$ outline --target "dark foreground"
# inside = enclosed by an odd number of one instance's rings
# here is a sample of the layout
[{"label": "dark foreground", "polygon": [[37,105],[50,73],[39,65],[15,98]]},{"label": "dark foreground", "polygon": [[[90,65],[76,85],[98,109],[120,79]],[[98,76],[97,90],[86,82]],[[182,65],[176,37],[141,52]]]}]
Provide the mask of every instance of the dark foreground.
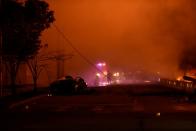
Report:
[{"label": "dark foreground", "polygon": [[48,96],[47,94],[38,96],[27,100],[11,104],[6,111],[1,112],[0,121],[1,124],[0,129],[4,130],[57,130],[55,129],[72,131],[79,130],[98,130],[133,130],[137,131],[154,130],[158,131],[161,130],[188,130],[196,131],[196,103],[188,102],[186,96],[180,95],[173,90],[157,85],[119,85],[119,86],[96,88],[92,94],[88,95],[60,96]]}]

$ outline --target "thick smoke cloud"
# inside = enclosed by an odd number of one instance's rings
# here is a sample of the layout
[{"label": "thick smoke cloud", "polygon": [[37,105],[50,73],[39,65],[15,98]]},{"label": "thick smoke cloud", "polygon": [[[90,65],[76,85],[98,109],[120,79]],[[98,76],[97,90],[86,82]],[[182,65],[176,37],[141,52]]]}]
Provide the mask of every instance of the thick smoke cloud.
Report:
[{"label": "thick smoke cloud", "polygon": [[[196,29],[196,0],[47,0],[50,4],[51,8],[56,12],[56,23],[64,33],[84,55],[88,57],[92,62],[105,61],[109,64],[111,69],[115,70],[120,69],[126,71],[140,70],[141,69],[150,72],[159,72],[164,77],[175,77],[180,68],[185,66],[184,62],[187,57],[191,57],[193,63],[194,62],[195,54],[189,52],[190,48],[194,52],[195,47]],[[43,41],[47,42],[52,49],[63,49],[67,52],[75,52],[67,45],[63,46],[63,41],[62,39],[53,28],[43,34]],[[92,67],[84,61],[75,53],[74,58],[66,62],[66,72],[72,74],[82,74]]]},{"label": "thick smoke cloud", "polygon": [[182,1],[182,2],[181,6],[180,6],[174,10],[175,9],[170,9],[168,12],[168,16],[170,19],[171,24],[170,22],[169,27],[174,31],[170,31],[171,35],[173,35],[177,41],[179,46],[181,47],[181,49],[179,55],[179,60],[178,58],[179,64],[179,68],[185,71],[188,69],[195,68],[196,68],[196,63],[195,61],[196,55],[195,51],[196,47],[196,42],[195,37],[196,39],[196,33],[195,29],[196,25],[196,19],[195,14],[196,10],[195,5],[196,7],[196,2],[192,0],[188,1]]}]

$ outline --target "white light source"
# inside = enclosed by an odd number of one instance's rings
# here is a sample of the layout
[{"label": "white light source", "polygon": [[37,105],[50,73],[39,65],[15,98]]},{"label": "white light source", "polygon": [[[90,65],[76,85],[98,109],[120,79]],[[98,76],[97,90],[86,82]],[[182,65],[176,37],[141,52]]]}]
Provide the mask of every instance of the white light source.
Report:
[{"label": "white light source", "polygon": [[101,67],[106,66],[106,63],[98,63],[97,66]]},{"label": "white light source", "polygon": [[104,71],[103,74],[106,75],[108,74],[107,71]]},{"label": "white light source", "polygon": [[156,116],[159,117],[161,115],[159,111],[157,114],[156,112]]},{"label": "white light source", "polygon": [[113,76],[118,77],[120,76],[119,72],[117,72],[113,74]]},{"label": "white light source", "polygon": [[98,73],[95,75],[98,77],[102,76]]}]

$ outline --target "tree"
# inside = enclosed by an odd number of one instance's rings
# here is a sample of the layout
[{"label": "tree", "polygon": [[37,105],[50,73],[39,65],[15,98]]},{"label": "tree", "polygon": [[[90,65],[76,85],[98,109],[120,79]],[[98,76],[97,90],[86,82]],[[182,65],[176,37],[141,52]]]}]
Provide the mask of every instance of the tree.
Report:
[{"label": "tree", "polygon": [[32,75],[33,83],[33,91],[36,92],[37,90],[37,81],[42,71],[46,66],[47,65],[46,62],[48,60],[46,54],[41,54],[39,53],[34,56],[35,57],[30,58],[27,62],[27,64]]},{"label": "tree", "polygon": [[[50,27],[50,24],[54,21],[54,17],[53,13],[54,12],[49,10],[49,6],[45,1],[37,0],[27,0],[25,3],[25,7],[27,28],[30,35],[26,37],[30,37],[29,42],[32,43],[36,43],[40,45],[40,41],[41,42],[39,39],[41,35],[41,34],[45,29]],[[43,69],[45,65],[43,63],[46,58],[45,57],[47,56],[34,54],[27,62],[28,66],[32,74],[33,81],[34,85],[34,91],[38,90],[37,89],[37,81],[41,72]],[[35,37],[32,37],[33,36]]]},{"label": "tree", "polygon": [[15,94],[16,92],[15,86],[17,73],[19,68],[19,66],[24,58],[25,54],[24,56],[25,53],[23,52],[25,47],[25,42],[23,38],[25,34],[24,32],[23,23],[24,16],[23,13],[23,8],[21,4],[11,0],[5,1],[7,0],[3,0],[2,2],[3,8],[1,14],[2,22],[1,20],[2,38],[2,51],[3,59],[10,77],[11,85],[12,89],[12,93]]},{"label": "tree", "polygon": [[12,93],[15,94],[16,92],[16,78],[19,67],[21,63],[26,61],[31,58],[35,57],[39,50],[41,46],[41,40],[40,38],[41,34],[45,29],[50,27],[50,25],[54,20],[54,18],[53,11],[49,10],[49,6],[45,1],[41,0],[26,0],[22,2],[18,2],[17,0],[3,0],[3,9],[1,14],[1,18],[3,18],[1,24],[3,41],[2,42],[2,53],[11,81]]},{"label": "tree", "polygon": [[[45,47],[47,47],[47,44],[42,47],[43,50],[39,50],[41,51],[35,56],[27,61],[27,64],[31,72],[33,80],[34,87],[33,88],[34,92],[38,91],[37,90],[37,81],[41,73],[48,65],[47,63],[50,61],[56,61],[58,63],[58,61],[62,61],[67,60],[71,58],[72,58],[73,55],[71,54],[64,54],[63,52],[59,51],[48,52],[44,52]],[[57,64],[57,68],[58,68],[58,64]],[[58,69],[57,70],[58,73]]]}]

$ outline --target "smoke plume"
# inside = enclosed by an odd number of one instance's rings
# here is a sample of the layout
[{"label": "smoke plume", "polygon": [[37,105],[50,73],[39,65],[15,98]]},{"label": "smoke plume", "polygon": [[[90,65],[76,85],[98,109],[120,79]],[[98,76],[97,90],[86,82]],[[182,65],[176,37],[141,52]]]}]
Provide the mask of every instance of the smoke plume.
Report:
[{"label": "smoke plume", "polygon": [[[47,0],[54,11],[56,16],[56,23],[64,33],[74,44],[80,51],[84,55],[93,62],[95,63],[100,60],[105,62],[109,65],[111,70],[116,70],[120,69],[125,71],[144,70],[151,72],[159,72],[164,77],[175,77],[179,69],[183,69],[187,64],[195,67],[195,55],[196,21],[196,0],[57,0]],[[64,48],[66,52],[75,52],[62,39],[55,30],[54,27],[43,34],[43,41],[47,41],[52,49],[60,49]],[[92,68],[91,65],[89,65],[76,54],[75,54],[74,58],[66,62],[66,66],[65,71],[70,74],[74,74],[79,75]]]}]

